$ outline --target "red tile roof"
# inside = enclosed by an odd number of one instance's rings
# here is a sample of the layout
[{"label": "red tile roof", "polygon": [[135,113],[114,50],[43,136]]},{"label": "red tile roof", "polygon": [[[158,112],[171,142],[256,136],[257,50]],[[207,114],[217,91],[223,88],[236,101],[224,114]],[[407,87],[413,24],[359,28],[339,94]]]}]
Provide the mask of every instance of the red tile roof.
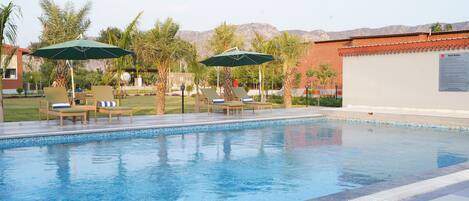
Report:
[{"label": "red tile roof", "polygon": [[[20,52],[28,54],[32,51],[26,48],[21,48],[17,47],[17,51],[22,51]],[[3,47],[4,48],[8,51],[9,50],[10,50],[15,47],[15,46],[8,44],[4,44]]]},{"label": "red tile roof", "polygon": [[400,43],[382,44],[377,45],[357,46],[347,47],[343,48],[339,48],[339,56],[353,56],[366,55],[387,54],[391,54],[411,52],[418,52],[437,51],[459,49],[469,49],[469,37],[464,37],[462,38],[453,38],[424,41],[404,42]]}]

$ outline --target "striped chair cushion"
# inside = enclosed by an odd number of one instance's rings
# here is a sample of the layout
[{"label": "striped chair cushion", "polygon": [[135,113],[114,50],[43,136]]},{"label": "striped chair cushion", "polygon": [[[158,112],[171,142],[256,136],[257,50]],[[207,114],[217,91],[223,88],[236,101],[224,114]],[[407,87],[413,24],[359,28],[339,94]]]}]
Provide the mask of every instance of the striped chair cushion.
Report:
[{"label": "striped chair cushion", "polygon": [[215,103],[223,103],[226,101],[223,99],[213,99],[212,102]]},{"label": "striped chair cushion", "polygon": [[99,102],[98,106],[101,107],[116,107],[117,105],[115,101],[99,101]]},{"label": "striped chair cushion", "polygon": [[244,97],[246,98],[241,98],[241,101],[244,102],[253,102],[253,99],[249,97]]},{"label": "striped chair cushion", "polygon": [[54,109],[67,108],[71,108],[71,107],[70,103],[53,103],[52,105],[51,103],[51,108]]}]

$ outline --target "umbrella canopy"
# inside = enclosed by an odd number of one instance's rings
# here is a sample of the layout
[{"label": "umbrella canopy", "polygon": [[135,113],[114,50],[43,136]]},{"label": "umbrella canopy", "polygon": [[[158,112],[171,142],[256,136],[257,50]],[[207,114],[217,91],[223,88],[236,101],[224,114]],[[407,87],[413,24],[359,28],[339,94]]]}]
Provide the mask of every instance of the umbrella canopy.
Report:
[{"label": "umbrella canopy", "polygon": [[[133,54],[133,52],[111,45],[90,40],[79,39],[73,40],[37,49],[37,50],[29,55],[40,57],[57,60],[77,60],[100,59],[117,58],[126,55]],[[71,78],[72,84],[72,96],[75,100],[75,87],[73,75],[73,68],[70,63]]]},{"label": "umbrella canopy", "polygon": [[77,60],[98,59],[102,59],[115,58],[131,54],[133,54],[133,52],[111,45],[90,40],[78,39],[41,48],[38,49],[29,55],[52,59],[61,60]]},{"label": "umbrella canopy", "polygon": [[218,55],[213,56],[200,62],[208,66],[218,66],[231,67],[247,65],[256,65],[264,63],[273,60],[273,56],[271,55],[255,52],[241,51],[235,48]]}]

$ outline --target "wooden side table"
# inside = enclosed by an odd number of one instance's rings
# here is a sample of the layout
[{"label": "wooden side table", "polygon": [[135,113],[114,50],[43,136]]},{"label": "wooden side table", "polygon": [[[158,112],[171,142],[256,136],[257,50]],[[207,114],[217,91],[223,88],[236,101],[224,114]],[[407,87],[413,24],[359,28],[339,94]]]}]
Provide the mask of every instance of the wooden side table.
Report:
[{"label": "wooden side table", "polygon": [[97,109],[95,105],[76,105],[73,107],[81,109],[86,110],[87,116],[86,114],[88,122],[89,120],[90,114],[89,116],[90,111],[93,111],[94,113],[94,119],[96,123],[97,119]]}]

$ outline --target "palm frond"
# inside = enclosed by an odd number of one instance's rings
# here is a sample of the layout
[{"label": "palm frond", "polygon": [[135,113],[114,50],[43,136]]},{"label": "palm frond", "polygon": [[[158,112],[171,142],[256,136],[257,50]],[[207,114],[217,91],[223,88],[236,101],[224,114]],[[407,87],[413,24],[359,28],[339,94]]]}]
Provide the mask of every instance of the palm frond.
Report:
[{"label": "palm frond", "polygon": [[11,2],[6,5],[0,7],[0,43],[3,44],[4,42],[8,42],[13,44],[16,42],[17,30],[16,20],[21,17],[21,9],[17,6]]},{"label": "palm frond", "polygon": [[139,20],[143,13],[144,12],[140,12],[131,22],[124,30],[124,31],[120,40],[118,46],[122,48],[129,48],[131,40],[131,35],[136,31]]}]

